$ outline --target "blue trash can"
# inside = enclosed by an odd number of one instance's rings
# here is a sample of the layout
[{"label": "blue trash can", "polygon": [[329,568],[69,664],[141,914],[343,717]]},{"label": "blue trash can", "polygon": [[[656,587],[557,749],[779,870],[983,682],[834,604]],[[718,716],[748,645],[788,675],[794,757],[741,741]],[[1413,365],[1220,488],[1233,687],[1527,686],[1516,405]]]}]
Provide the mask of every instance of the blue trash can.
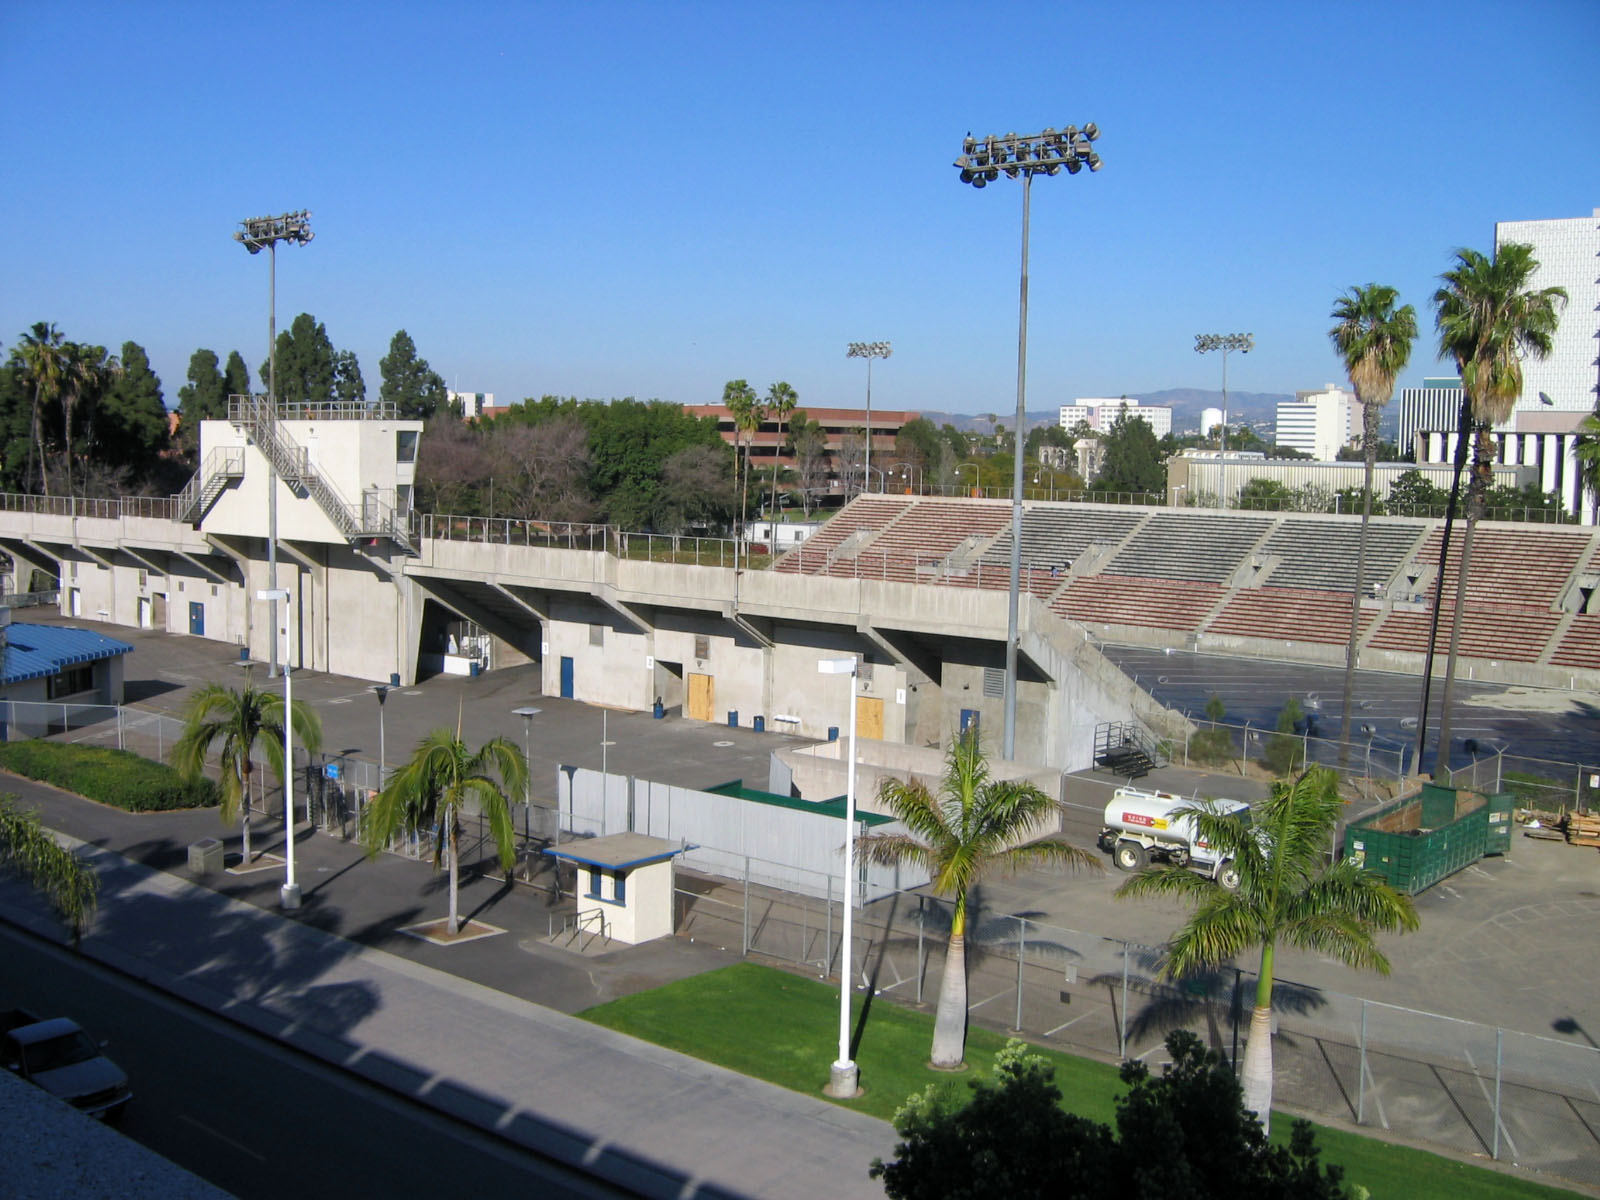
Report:
[{"label": "blue trash can", "polygon": [[839,728],[836,726],[828,726],[828,736],[827,740],[831,742],[837,741],[839,737]]},{"label": "blue trash can", "polygon": [[753,728],[755,732],[764,732],[765,724],[764,715],[756,715],[753,719]]},{"label": "blue trash can", "polygon": [[729,727],[738,727],[738,710],[730,710],[727,715],[727,723]]},{"label": "blue trash can", "polygon": [[469,664],[469,676],[474,678],[479,676],[480,672],[480,663],[476,660],[472,660]]},{"label": "blue trash can", "polygon": [[401,678],[399,672],[393,672],[390,677],[390,686],[397,688],[401,685]]},{"label": "blue trash can", "polygon": [[657,698],[654,702],[653,707],[653,715],[654,719],[660,719],[664,718],[665,712],[665,708],[661,698]]}]

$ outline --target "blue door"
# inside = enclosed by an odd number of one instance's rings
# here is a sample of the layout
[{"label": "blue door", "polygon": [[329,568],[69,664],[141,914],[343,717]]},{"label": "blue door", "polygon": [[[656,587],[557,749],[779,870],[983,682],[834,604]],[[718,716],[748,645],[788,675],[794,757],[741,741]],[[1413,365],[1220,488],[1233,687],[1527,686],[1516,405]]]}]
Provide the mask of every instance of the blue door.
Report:
[{"label": "blue door", "polygon": [[563,656],[560,661],[560,697],[569,699],[574,698],[574,659],[569,656]]},{"label": "blue door", "polygon": [[189,602],[189,634],[195,636],[204,636],[204,605],[200,602]]},{"label": "blue door", "polygon": [[960,712],[959,728],[961,733],[965,733],[970,729],[975,729],[979,723],[980,714],[978,710],[962,708]]}]

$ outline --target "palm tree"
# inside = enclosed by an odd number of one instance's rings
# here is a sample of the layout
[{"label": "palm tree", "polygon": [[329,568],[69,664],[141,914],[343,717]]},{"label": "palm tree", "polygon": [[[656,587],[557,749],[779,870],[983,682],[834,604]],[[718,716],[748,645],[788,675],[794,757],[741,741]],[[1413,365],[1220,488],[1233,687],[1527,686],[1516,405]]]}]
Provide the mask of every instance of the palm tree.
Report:
[{"label": "palm tree", "polygon": [[765,406],[767,412],[777,417],[779,428],[778,446],[774,454],[772,477],[772,490],[774,517],[777,509],[779,460],[784,440],[784,428],[789,415],[797,408],[798,396],[795,390],[786,382],[781,381],[772,384],[769,388]]},{"label": "palm tree", "polygon": [[1164,978],[1175,979],[1223,964],[1259,945],[1260,967],[1242,1073],[1245,1107],[1255,1112],[1264,1129],[1269,1126],[1273,1084],[1271,1018],[1275,955],[1279,944],[1337,959],[1349,966],[1389,973],[1389,962],[1376,943],[1376,933],[1414,930],[1419,923],[1411,899],[1393,890],[1381,877],[1342,859],[1330,866],[1327,851],[1343,807],[1333,769],[1315,765],[1292,782],[1274,782],[1270,798],[1254,807],[1250,820],[1223,814],[1208,800],[1178,811],[1193,816],[1197,832],[1235,865],[1240,882],[1232,892],[1190,869],[1168,865],[1148,868],[1119,886],[1116,897],[1174,896],[1194,903],[1194,913],[1170,941],[1160,970]]},{"label": "palm tree", "polygon": [[723,404],[729,410],[735,429],[736,452],[740,440],[744,442],[744,464],[741,473],[740,533],[742,537],[747,501],[750,445],[766,414],[753,389],[746,380],[738,379],[727,382],[724,389]]},{"label": "palm tree", "polygon": [[527,764],[522,752],[505,737],[493,737],[474,752],[461,740],[459,717],[457,731],[436,728],[419,742],[410,760],[399,768],[365,811],[361,836],[370,857],[375,857],[400,833],[432,832],[435,869],[447,855],[449,876],[449,934],[458,933],[459,844],[462,812],[469,800],[475,800],[488,822],[502,866],[509,871],[515,862],[514,829],[507,793],[523,793],[527,785]]},{"label": "palm tree", "polygon": [[1600,399],[1596,399],[1595,411],[1580,424],[1576,451],[1583,488],[1589,495],[1593,520],[1600,524]]},{"label": "palm tree", "polygon": [[1395,308],[1399,293],[1392,287],[1370,283],[1365,287],[1352,287],[1337,300],[1330,316],[1338,322],[1328,333],[1342,359],[1362,407],[1365,466],[1362,517],[1344,683],[1340,738],[1342,763],[1347,753],[1350,735],[1354,677],[1371,513],[1380,410],[1392,398],[1396,378],[1408,363],[1412,344],[1418,335],[1415,309],[1409,305]]},{"label": "palm tree", "polygon": [[[285,776],[283,735],[284,707],[282,696],[255,688],[248,680],[241,691],[210,683],[192,694],[183,710],[184,729],[172,747],[169,761],[183,776],[197,779],[213,746],[218,747],[222,820],[226,825],[239,816],[242,824],[242,861],[245,866],[252,862],[249,790],[253,769],[252,757],[258,744],[273,772],[282,780]],[[309,754],[321,749],[321,725],[316,713],[303,703],[294,703],[290,717],[293,735]],[[292,816],[286,814],[286,836],[292,836]]]},{"label": "palm tree", "polygon": [[977,729],[963,731],[950,745],[937,794],[921,780],[884,780],[879,799],[908,832],[866,834],[856,843],[865,860],[884,865],[910,864],[926,868],[934,891],[954,900],[950,932],[936,1015],[930,1060],[935,1068],[954,1069],[963,1064],[967,1013],[965,941],[970,891],[992,872],[1045,865],[1102,868],[1097,857],[1055,836],[1030,841],[1056,812],[1056,801],[1028,781],[992,779]]},{"label": "palm tree", "polygon": [[[1473,433],[1473,466],[1466,499],[1466,531],[1463,537],[1441,707],[1434,778],[1448,771],[1452,696],[1474,535],[1491,484],[1495,451],[1489,430],[1509,418],[1523,389],[1522,359],[1548,357],[1567,293],[1559,286],[1533,290],[1528,286],[1539,267],[1530,244],[1507,243],[1499,247],[1492,261],[1476,251],[1459,249],[1456,266],[1442,276],[1443,285],[1434,293],[1440,357],[1453,357],[1460,372],[1464,397],[1456,454],[1458,473],[1465,456],[1467,439]],[[1448,547],[1448,525],[1441,555],[1440,577]],[[1436,583],[1435,610],[1442,587],[1442,579]]]},{"label": "palm tree", "polygon": [[59,331],[52,322],[37,322],[23,335],[20,344],[13,349],[13,355],[20,361],[29,384],[32,404],[33,445],[30,449],[30,459],[35,452],[39,456],[41,486],[44,495],[49,496],[47,457],[43,429],[43,412],[46,407],[53,405],[60,395],[63,374],[68,363],[68,347]]},{"label": "palm tree", "polygon": [[63,419],[67,495],[75,494],[72,476],[73,452],[73,428],[76,409],[86,396],[93,398],[113,375],[120,374],[121,364],[115,356],[108,355],[104,347],[67,342],[65,361],[62,372],[60,394]]}]

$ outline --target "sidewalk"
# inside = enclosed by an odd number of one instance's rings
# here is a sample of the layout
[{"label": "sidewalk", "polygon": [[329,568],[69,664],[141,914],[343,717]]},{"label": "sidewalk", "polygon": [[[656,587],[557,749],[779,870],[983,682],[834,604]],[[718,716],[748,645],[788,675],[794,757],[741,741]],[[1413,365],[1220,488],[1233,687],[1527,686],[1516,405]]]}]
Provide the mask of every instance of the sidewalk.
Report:
[{"label": "sidewalk", "polygon": [[[427,865],[386,857],[370,863],[336,837],[300,833],[297,856],[307,904],[294,919],[274,911],[281,870],[211,877],[219,892],[148,864],[173,861],[187,840],[219,833],[215,812],[130,816],[11,776],[0,776],[0,788],[41,809],[44,823],[87,843],[101,880],[100,913],[82,948],[92,957],[401,1093],[650,1196],[757,1197],[882,1196],[865,1172],[873,1158],[892,1151],[894,1130],[881,1121],[584,1023],[562,1012],[737,960],[735,953],[675,945],[671,957],[645,946],[589,959],[545,946],[544,896],[483,880],[463,889],[462,909],[508,932],[457,947],[439,948],[395,932],[402,924],[443,913],[444,897]],[[0,887],[0,917],[60,936],[41,906],[15,886]],[[278,851],[281,833],[256,843]]]}]

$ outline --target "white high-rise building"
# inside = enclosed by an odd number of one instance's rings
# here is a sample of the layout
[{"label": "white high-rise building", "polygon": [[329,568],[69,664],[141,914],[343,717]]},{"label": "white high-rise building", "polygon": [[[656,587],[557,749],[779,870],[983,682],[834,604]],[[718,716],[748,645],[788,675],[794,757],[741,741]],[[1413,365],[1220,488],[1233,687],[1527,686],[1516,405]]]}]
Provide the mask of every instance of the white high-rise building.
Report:
[{"label": "white high-rise building", "polygon": [[1062,428],[1070,430],[1080,422],[1086,422],[1092,430],[1103,433],[1111,429],[1121,411],[1126,407],[1130,419],[1144,419],[1158,438],[1171,432],[1173,415],[1171,407],[1143,405],[1135,398],[1079,398],[1074,405],[1059,405],[1059,423]]},{"label": "white high-rise building", "polygon": [[1399,429],[1396,445],[1401,454],[1414,452],[1416,435],[1457,429],[1462,395],[1460,378],[1424,378],[1422,387],[1407,387],[1400,390]]},{"label": "white high-rise building", "polygon": [[1336,460],[1338,450],[1358,438],[1361,430],[1361,406],[1354,393],[1329,382],[1322,391],[1297,391],[1295,401],[1280,402],[1276,409],[1276,443],[1305,453],[1319,461]]},{"label": "white high-rise building", "polygon": [[1544,361],[1523,360],[1524,387],[1516,411],[1592,412],[1595,406],[1600,373],[1597,363],[1597,340],[1600,336],[1600,208],[1595,209],[1592,217],[1500,222],[1495,227],[1495,249],[1509,242],[1529,243],[1539,266],[1530,282],[1530,288],[1563,287],[1568,296],[1550,354]]}]

